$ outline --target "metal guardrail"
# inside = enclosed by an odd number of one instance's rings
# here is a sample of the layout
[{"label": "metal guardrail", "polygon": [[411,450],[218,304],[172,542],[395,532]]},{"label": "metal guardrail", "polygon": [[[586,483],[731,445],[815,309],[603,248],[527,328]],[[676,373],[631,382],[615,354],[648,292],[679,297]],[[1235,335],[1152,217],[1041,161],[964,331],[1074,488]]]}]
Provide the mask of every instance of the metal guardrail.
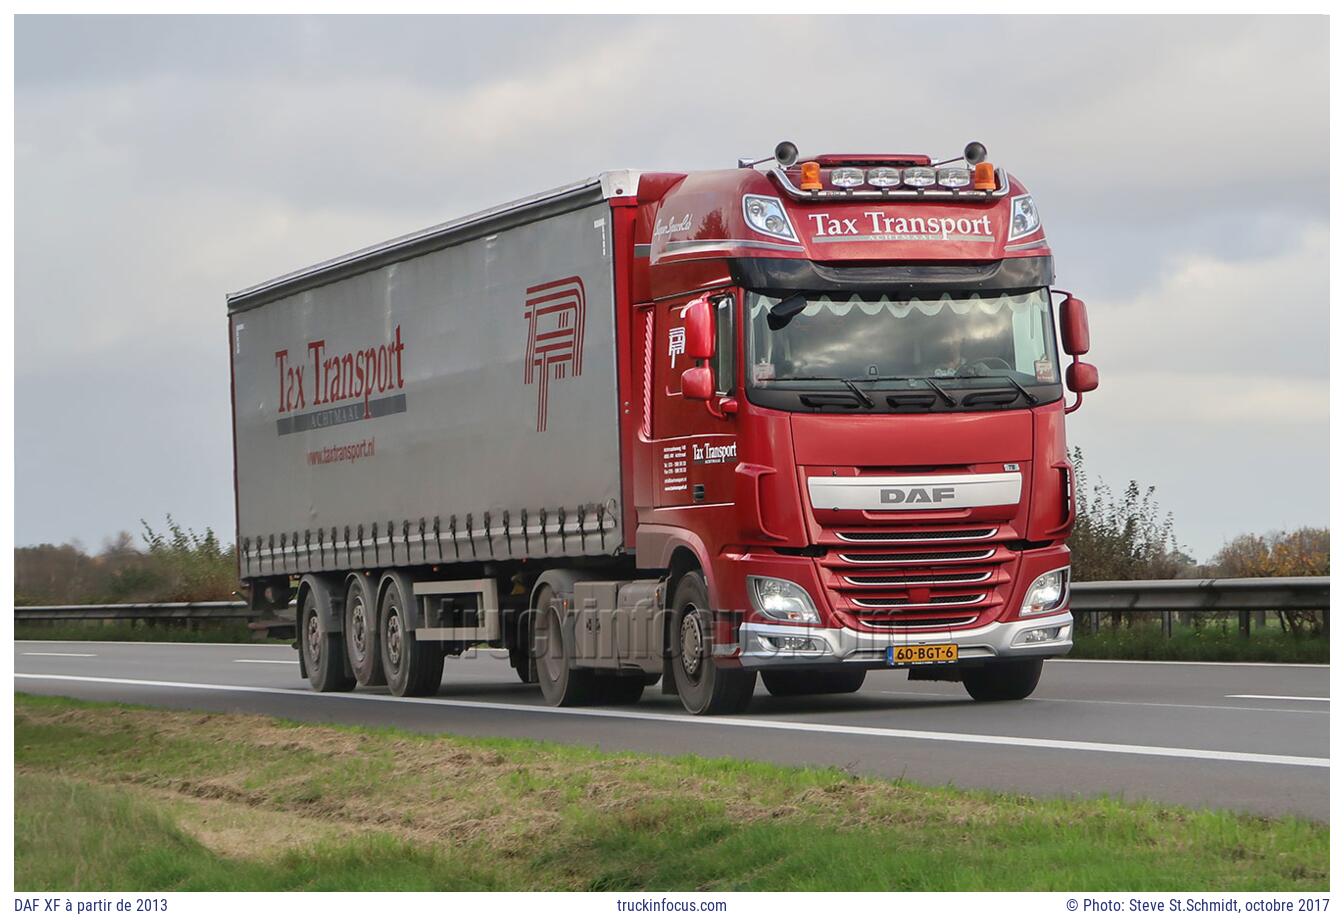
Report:
[{"label": "metal guardrail", "polygon": [[[1165,634],[1170,635],[1173,614],[1237,612],[1242,633],[1249,634],[1251,612],[1325,611],[1329,609],[1329,576],[1313,577],[1188,579],[1084,582],[1071,585],[1071,606],[1075,614],[1087,616],[1095,632],[1102,614],[1162,615]],[[262,616],[240,601],[15,607],[15,618],[18,623],[82,620],[114,620],[143,621],[258,620]]]},{"label": "metal guardrail", "polygon": [[1082,582],[1071,585],[1071,608],[1076,616],[1085,616],[1093,632],[1098,632],[1101,614],[1161,615],[1164,635],[1171,637],[1174,614],[1235,612],[1238,616],[1238,629],[1243,637],[1249,637],[1252,612],[1261,617],[1268,612],[1299,611],[1322,611],[1328,632],[1329,576],[1311,577],[1186,579],[1123,581]]}]

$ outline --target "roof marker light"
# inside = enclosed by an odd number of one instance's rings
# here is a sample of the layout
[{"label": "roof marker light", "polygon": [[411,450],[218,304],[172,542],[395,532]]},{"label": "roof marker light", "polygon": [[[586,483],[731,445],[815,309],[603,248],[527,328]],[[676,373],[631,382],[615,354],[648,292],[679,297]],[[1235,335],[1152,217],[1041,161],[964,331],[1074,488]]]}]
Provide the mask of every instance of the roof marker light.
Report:
[{"label": "roof marker light", "polygon": [[996,190],[997,182],[993,165],[986,161],[981,161],[975,165],[973,188],[977,190],[988,191]]},{"label": "roof marker light", "polygon": [[818,191],[822,189],[820,174],[820,164],[815,161],[806,161],[801,166],[801,188],[806,191]]}]

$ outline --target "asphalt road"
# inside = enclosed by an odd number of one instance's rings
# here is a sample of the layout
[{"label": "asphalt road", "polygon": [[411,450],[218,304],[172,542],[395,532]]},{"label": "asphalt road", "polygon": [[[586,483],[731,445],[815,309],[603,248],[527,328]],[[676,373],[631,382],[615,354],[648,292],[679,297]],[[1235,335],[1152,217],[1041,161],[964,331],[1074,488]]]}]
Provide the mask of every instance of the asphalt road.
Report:
[{"label": "asphalt road", "polygon": [[538,689],[520,684],[506,662],[488,652],[469,660],[449,659],[439,697],[401,701],[380,690],[314,694],[299,673],[295,651],[281,645],[15,642],[16,691],[220,711],[264,713],[299,720],[399,726],[417,731],[545,739],[619,750],[730,756],[792,764],[829,764],[863,774],[905,778],[914,782],[1072,797],[1098,794],[1264,814],[1295,814],[1329,820],[1328,666],[1049,661],[1035,696],[1023,702],[974,704],[958,684],[907,682],[904,672],[871,671],[862,691],[849,696],[772,699],[759,683],[751,709],[743,716],[703,718],[686,715],[677,700],[651,687],[637,706],[560,710],[543,706]]}]

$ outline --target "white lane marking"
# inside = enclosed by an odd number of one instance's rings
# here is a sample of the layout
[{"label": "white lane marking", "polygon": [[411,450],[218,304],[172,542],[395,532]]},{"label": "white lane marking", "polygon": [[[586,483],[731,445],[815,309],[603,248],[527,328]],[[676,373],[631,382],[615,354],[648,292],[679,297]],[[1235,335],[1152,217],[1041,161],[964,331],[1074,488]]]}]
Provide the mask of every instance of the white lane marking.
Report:
[{"label": "white lane marking", "polygon": [[[1155,707],[1162,708],[1209,709],[1232,712],[1276,713],[1289,713],[1323,715],[1328,716],[1329,712],[1325,710],[1310,710],[1204,704],[1188,704],[1136,701],[1094,700],[1088,699],[1046,698],[1033,696],[1022,702],[1032,703],[1048,702]],[[961,702],[965,700],[955,694],[923,693],[908,691],[885,691],[878,691],[885,695],[914,696],[926,698],[938,698]]]},{"label": "white lane marking", "polygon": [[299,696],[315,701],[334,698],[379,703],[400,703],[495,711],[527,712],[540,715],[603,718],[761,729],[808,733],[863,736],[1046,749],[1289,766],[1328,768],[1330,761],[1326,758],[1244,752],[1177,748],[1084,741],[868,727],[838,724],[780,721],[734,717],[701,716],[594,709],[559,709],[546,706],[448,699],[380,696],[352,693],[332,693],[318,694],[305,690],[66,675],[16,673],[15,678],[48,681],[61,681],[196,690]]},{"label": "white lane marking", "polygon": [[97,657],[96,653],[72,653],[50,652],[21,652],[20,654],[26,656],[57,657],[67,657],[80,658]]},{"label": "white lane marking", "polygon": [[279,665],[293,665],[298,663],[297,659],[289,660],[267,659],[234,659],[234,663],[274,664]]},{"label": "white lane marking", "polygon": [[1329,697],[1290,696],[1284,695],[1237,694],[1229,694],[1225,698],[1236,699],[1255,699],[1285,701],[1296,701],[1329,702]]}]

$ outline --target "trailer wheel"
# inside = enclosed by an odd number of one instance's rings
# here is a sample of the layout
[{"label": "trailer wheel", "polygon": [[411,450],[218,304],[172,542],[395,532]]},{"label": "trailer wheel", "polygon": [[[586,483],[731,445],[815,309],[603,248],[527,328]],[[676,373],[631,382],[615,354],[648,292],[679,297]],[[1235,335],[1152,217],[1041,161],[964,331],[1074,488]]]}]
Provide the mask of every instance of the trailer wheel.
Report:
[{"label": "trailer wheel", "polygon": [[772,696],[787,696],[853,693],[861,689],[868,671],[851,669],[839,670],[779,670],[768,668],[762,670],[762,679],[766,688]]},{"label": "trailer wheel", "polygon": [[442,680],[444,661],[443,652],[438,642],[415,641],[409,625],[414,598],[409,579],[397,574],[389,581],[379,607],[379,640],[382,663],[389,691],[397,697],[427,696],[436,693]]},{"label": "trailer wheel", "polygon": [[978,668],[966,670],[963,682],[965,689],[974,700],[982,702],[1020,700],[1027,698],[1035,690],[1042,672],[1043,658],[992,662]]},{"label": "trailer wheel", "polygon": [[346,650],[355,678],[361,686],[378,686],[386,683],[380,649],[376,591],[370,579],[361,573],[352,573],[346,595],[344,617],[344,635]]},{"label": "trailer wheel", "polygon": [[720,668],[711,655],[713,618],[709,605],[707,588],[702,573],[690,570],[679,579],[673,597],[671,624],[671,658],[678,694],[686,710],[694,714],[718,714],[742,712],[750,704],[756,681],[755,670]]},{"label": "trailer wheel", "polygon": [[341,636],[330,632],[324,627],[316,593],[310,590],[305,592],[301,616],[299,620],[299,645],[304,667],[312,688],[319,692],[349,691],[355,684],[354,678],[346,674],[344,648]]},{"label": "trailer wheel", "polygon": [[539,590],[534,616],[533,634],[535,645],[534,656],[539,684],[545,701],[551,706],[564,707],[584,705],[592,701],[598,688],[594,671],[573,667],[573,652],[562,625],[561,613],[552,588],[546,584]]}]

